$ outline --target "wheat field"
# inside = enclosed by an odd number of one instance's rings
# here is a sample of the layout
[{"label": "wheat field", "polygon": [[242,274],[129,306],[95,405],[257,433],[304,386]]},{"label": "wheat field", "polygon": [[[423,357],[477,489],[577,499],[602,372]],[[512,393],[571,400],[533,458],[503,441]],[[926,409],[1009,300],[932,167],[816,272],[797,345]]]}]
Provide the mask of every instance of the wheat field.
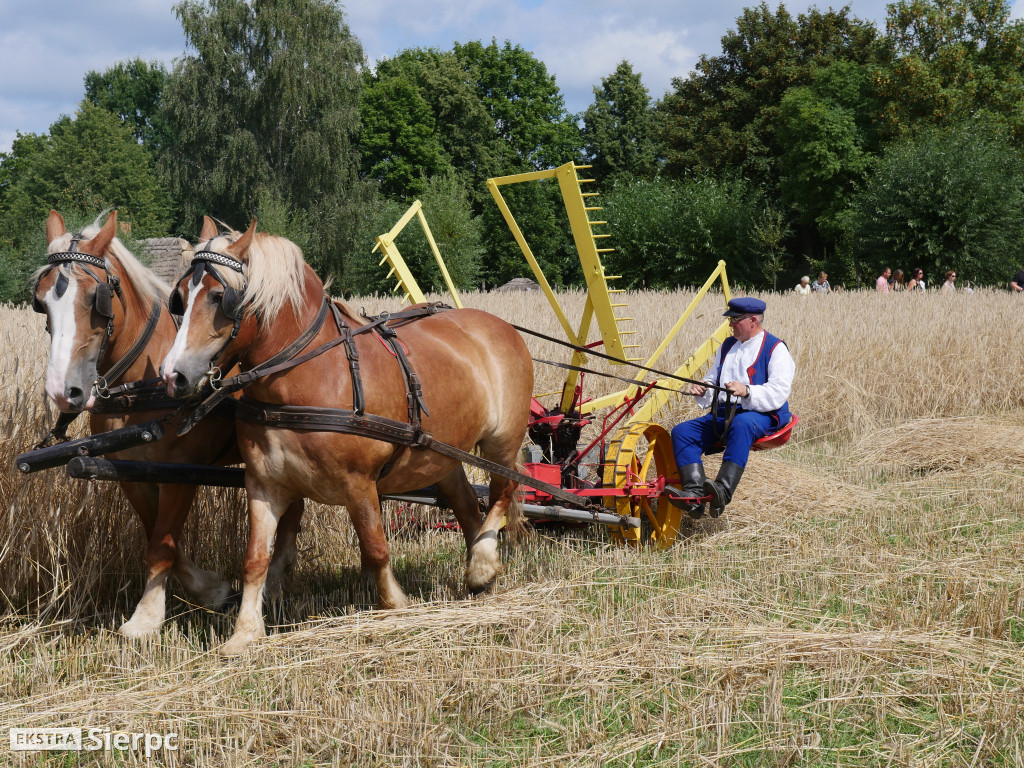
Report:
[{"label": "wheat field", "polygon": [[[389,504],[385,510],[396,576],[413,601],[407,610],[380,613],[358,571],[358,551],[344,511],[310,504],[299,540],[300,556],[281,601],[267,607],[271,635],[238,660],[216,654],[235,616],[196,608],[175,586],[164,631],[150,642],[125,642],[114,631],[141,595],[142,529],[114,485],[70,480],[58,469],[21,477],[12,462],[48,429],[54,416],[41,397],[47,344],[42,320],[26,308],[0,307],[3,460],[0,481],[0,765],[337,766],[1024,766],[1024,471],[1023,304],[1004,292],[978,291],[969,295],[767,295],[766,327],[788,342],[799,367],[790,406],[802,419],[792,442],[782,449],[754,456],[726,516],[699,524],[670,551],[621,549],[598,527],[532,531],[501,544],[506,570],[490,594],[468,598],[461,585],[464,551],[460,535],[432,529],[443,511]],[[183,546],[199,564],[238,578],[246,526],[240,493],[203,491],[187,526]],[[5,735],[10,727],[75,727],[179,734],[178,748],[146,756],[138,752],[10,752]],[[654,349],[692,293],[626,293],[642,350]],[[541,295],[469,294],[463,301],[547,334],[559,333]],[[720,322],[721,299],[708,299],[660,363],[672,368]],[[666,426],[698,414],[688,399],[678,399],[658,416]],[[562,372],[537,366],[539,393],[560,388]],[[568,359],[555,345],[529,340],[535,358]],[[370,298],[352,303],[375,313],[396,304]],[[585,296],[565,294],[569,315],[579,317]],[[616,384],[595,378],[591,394],[613,391]]]}]

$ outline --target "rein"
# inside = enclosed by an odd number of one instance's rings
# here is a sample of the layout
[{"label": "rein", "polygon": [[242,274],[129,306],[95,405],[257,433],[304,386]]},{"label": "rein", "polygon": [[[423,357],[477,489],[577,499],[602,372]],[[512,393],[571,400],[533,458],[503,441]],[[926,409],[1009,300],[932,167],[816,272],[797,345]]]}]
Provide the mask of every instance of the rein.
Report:
[{"label": "rein", "polygon": [[[739,400],[725,387],[669,373],[645,366],[632,361],[625,360],[553,337],[515,324],[511,324],[516,330],[569,348],[582,353],[589,354],[617,363],[627,365],[668,378],[705,387],[717,393],[711,407],[717,416],[720,401],[718,395],[725,392],[725,401],[720,407],[726,410],[725,421],[721,434],[717,430],[717,421],[713,422],[712,429],[718,441],[723,440],[729,429],[738,410]],[[617,379],[631,384],[669,391],[675,391],[655,384],[651,384],[574,365],[532,358],[536,362],[583,373]]]},{"label": "rein", "polygon": [[[516,330],[541,339],[552,342],[579,352],[599,357],[618,364],[626,365],[664,377],[688,383],[695,384],[713,390],[727,393],[727,401],[731,394],[726,388],[716,385],[666,372],[600,352],[592,348],[578,345],[514,324],[509,323]],[[572,367],[564,364],[534,359],[538,362],[588,373],[600,376],[618,377],[579,367]],[[622,378],[623,381],[648,386],[646,383]]]}]

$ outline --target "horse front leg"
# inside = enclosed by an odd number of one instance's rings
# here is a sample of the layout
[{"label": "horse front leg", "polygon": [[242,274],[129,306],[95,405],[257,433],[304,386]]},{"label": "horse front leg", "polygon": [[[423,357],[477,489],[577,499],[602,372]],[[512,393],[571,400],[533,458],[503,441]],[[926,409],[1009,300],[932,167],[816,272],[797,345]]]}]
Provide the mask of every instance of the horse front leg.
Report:
[{"label": "horse front leg", "polygon": [[264,637],[266,633],[263,612],[263,598],[272,550],[279,521],[284,514],[291,500],[282,498],[258,482],[248,471],[246,479],[250,525],[250,534],[243,567],[243,591],[241,604],[233,635],[219,650],[223,655],[232,656],[241,654],[254,640]]},{"label": "horse front leg", "polygon": [[[165,618],[166,606],[166,581],[180,556],[187,565],[192,565],[178,549],[178,541],[195,492],[192,486],[165,485],[161,486],[145,486],[140,489],[125,489],[133,505],[151,503],[155,491],[156,499],[156,516],[150,531],[146,556],[147,566],[147,579],[143,594],[131,618],[119,628],[119,632],[126,637],[138,638],[158,632]],[[225,599],[227,595],[227,584],[220,599]],[[194,570],[204,574],[208,573],[192,566]]]}]

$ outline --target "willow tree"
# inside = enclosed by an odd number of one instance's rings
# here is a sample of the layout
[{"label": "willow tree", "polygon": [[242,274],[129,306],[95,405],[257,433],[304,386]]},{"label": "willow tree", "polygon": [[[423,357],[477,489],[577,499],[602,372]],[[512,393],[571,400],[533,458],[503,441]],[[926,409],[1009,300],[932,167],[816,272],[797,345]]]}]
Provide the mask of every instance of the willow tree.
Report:
[{"label": "willow tree", "polygon": [[205,213],[242,227],[271,200],[276,210],[289,209],[309,223],[308,256],[326,272],[340,264],[340,254],[350,246],[351,219],[343,214],[357,178],[358,101],[363,57],[361,46],[348,27],[340,4],[330,0],[186,0],[175,6],[190,51],[178,62],[165,90],[163,103],[171,140],[162,157],[162,167],[177,199],[181,201],[184,228],[190,232]]}]

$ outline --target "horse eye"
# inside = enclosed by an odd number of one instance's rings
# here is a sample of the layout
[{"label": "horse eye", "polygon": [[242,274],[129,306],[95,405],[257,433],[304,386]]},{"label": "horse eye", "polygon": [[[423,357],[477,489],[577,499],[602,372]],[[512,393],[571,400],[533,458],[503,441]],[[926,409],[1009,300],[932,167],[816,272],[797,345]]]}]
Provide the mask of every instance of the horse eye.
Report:
[{"label": "horse eye", "polygon": [[211,303],[219,303],[223,300],[224,291],[220,291],[210,290],[208,293],[208,298]]}]

